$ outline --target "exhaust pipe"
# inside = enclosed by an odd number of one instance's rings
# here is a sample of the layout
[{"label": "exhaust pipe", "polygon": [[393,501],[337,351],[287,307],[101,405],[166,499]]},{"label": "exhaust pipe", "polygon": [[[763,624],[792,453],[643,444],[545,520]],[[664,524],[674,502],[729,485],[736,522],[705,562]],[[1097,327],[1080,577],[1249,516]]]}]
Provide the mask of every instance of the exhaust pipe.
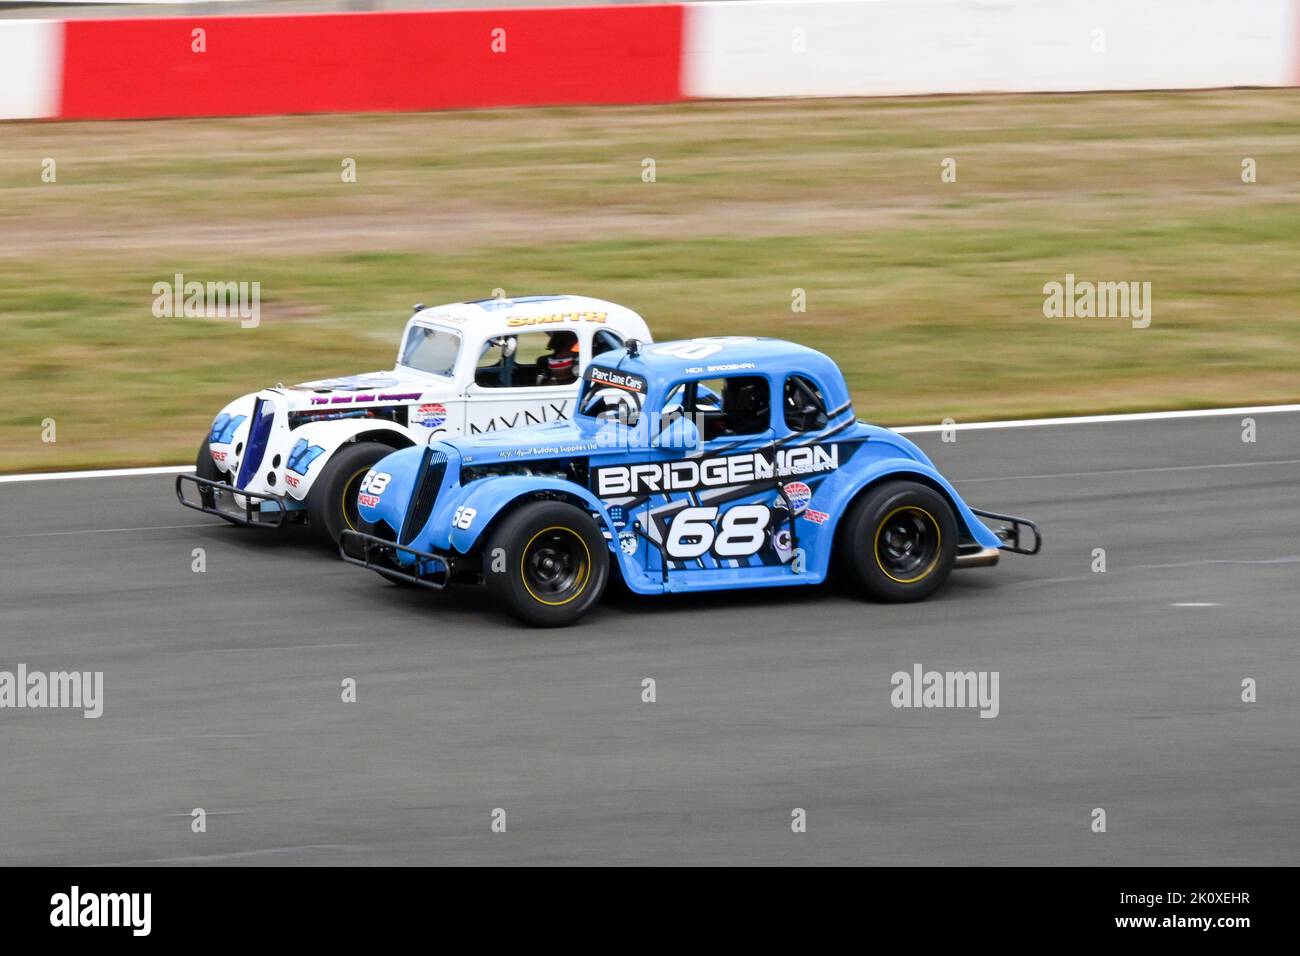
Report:
[{"label": "exhaust pipe", "polygon": [[996,548],[972,546],[968,549],[960,549],[956,558],[954,568],[959,569],[982,567],[990,567],[998,564],[1001,552]]}]

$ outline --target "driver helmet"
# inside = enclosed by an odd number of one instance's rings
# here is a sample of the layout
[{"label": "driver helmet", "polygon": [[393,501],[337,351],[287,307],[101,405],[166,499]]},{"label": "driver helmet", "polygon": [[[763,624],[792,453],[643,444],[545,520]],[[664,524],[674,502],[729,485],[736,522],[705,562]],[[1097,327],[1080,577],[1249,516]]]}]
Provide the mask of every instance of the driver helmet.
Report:
[{"label": "driver helmet", "polygon": [[551,353],[545,359],[546,369],[552,379],[572,379],[576,374],[578,359],[578,340],[576,334],[570,331],[553,332],[549,337],[547,346]]}]

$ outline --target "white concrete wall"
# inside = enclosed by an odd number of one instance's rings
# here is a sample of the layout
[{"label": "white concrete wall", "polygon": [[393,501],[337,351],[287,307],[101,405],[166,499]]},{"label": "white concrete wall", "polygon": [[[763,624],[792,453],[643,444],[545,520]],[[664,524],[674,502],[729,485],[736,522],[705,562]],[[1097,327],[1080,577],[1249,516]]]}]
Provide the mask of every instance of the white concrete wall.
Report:
[{"label": "white concrete wall", "polygon": [[0,119],[26,119],[52,117],[58,113],[62,50],[62,25],[60,21],[42,20],[0,20]]},{"label": "white concrete wall", "polygon": [[1297,0],[830,0],[763,2],[696,3],[688,6],[684,47],[684,93],[693,97],[871,96],[943,93],[1157,89],[1295,85],[1296,81]]}]

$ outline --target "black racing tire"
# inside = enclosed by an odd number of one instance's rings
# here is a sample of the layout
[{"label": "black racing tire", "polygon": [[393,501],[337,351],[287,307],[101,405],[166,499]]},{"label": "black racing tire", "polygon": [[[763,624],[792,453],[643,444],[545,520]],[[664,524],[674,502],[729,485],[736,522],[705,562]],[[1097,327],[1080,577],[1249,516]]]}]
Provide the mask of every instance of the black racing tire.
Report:
[{"label": "black racing tire", "polygon": [[580,508],[560,501],[539,501],[525,504],[508,514],[489,534],[483,557],[483,578],[491,600],[523,622],[538,627],[558,627],[575,623],[601,599],[610,574],[609,546],[594,520]]},{"label": "black racing tire", "polygon": [[379,566],[376,566],[371,569],[391,584],[400,588],[413,590],[420,586],[406,578],[401,577]]},{"label": "black racing tire", "polygon": [[917,601],[927,598],[945,583],[954,566],[959,538],[957,520],[946,498],[928,485],[896,479],[869,489],[851,508],[837,534],[837,552],[843,580],[851,590],[881,602],[894,603]]},{"label": "black racing tire", "polygon": [[[212,459],[209,439],[205,437],[200,445],[196,458],[196,477],[212,481],[222,481],[225,476]],[[210,508],[215,507],[215,494],[210,488],[200,485],[199,490],[200,501],[204,507]]]},{"label": "black racing tire", "polygon": [[309,523],[314,535],[325,545],[336,550],[341,532],[346,529],[358,530],[361,524],[357,509],[357,495],[360,482],[375,463],[394,451],[387,445],[376,442],[357,442],[342,446],[326,463],[305,499]]}]

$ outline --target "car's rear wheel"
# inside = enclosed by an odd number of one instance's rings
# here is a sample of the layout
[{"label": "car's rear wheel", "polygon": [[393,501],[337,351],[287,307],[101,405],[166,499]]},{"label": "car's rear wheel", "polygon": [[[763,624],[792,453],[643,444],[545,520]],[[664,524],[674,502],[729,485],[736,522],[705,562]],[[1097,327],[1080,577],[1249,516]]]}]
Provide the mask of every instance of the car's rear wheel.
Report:
[{"label": "car's rear wheel", "polygon": [[322,543],[336,549],[341,533],[346,529],[357,530],[362,526],[357,509],[357,496],[361,481],[374,464],[393,451],[389,446],[375,442],[358,442],[342,446],[326,463],[305,499],[309,522],[313,532]]},{"label": "car's rear wheel", "polygon": [[[220,481],[225,477],[217,466],[211,455],[209,439],[205,437],[201,444],[196,457],[196,477],[212,481]],[[215,494],[213,490],[200,484],[199,489],[200,500],[204,507],[210,508],[215,507]]]},{"label": "car's rear wheel", "polygon": [[954,565],[959,535],[956,518],[947,500],[931,487],[911,481],[889,481],[870,490],[852,506],[841,527],[836,541],[842,572],[850,587],[874,599],[885,602],[919,601],[931,595],[946,581]]},{"label": "car's rear wheel", "polygon": [[490,533],[483,557],[484,581],[491,598],[525,623],[542,627],[565,626],[579,619],[600,599],[608,580],[610,566],[608,545],[591,517],[579,508],[562,502],[542,501],[525,504],[505,517]]}]

